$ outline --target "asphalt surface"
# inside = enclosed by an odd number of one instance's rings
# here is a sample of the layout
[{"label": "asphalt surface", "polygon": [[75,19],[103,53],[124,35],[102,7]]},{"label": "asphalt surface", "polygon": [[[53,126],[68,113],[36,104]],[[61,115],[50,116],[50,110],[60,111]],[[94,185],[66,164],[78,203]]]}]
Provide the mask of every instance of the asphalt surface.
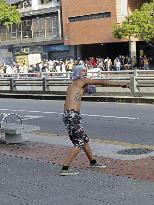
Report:
[{"label": "asphalt surface", "polygon": [[[89,168],[89,163],[83,156],[82,152],[72,165],[72,168],[80,172],[79,176],[60,176],[59,173],[61,169],[63,159],[66,155],[69,149],[64,142],[62,144],[56,145],[56,140],[47,138],[44,142],[37,142],[41,141],[37,133],[34,135],[30,135],[27,140],[20,144],[6,145],[4,140],[1,139],[0,144],[0,205],[79,205],[129,205],[152,205],[154,200],[154,154],[151,156],[140,157],[140,159],[134,159],[128,160],[127,157],[119,160],[114,156],[107,157],[101,156],[102,150],[99,146],[99,141],[94,147],[94,142],[91,142],[95,156],[99,161],[106,164],[108,168],[102,169],[93,169]],[[99,156],[97,156],[95,151],[100,149]]]},{"label": "asphalt surface", "polygon": [[[20,144],[12,144],[14,145],[5,144],[4,136],[1,136],[0,143],[0,205],[79,205],[101,205],[152,205],[154,202],[154,146],[148,146],[146,144],[134,144],[118,142],[118,144],[111,141],[99,140],[91,139],[90,143],[96,159],[107,166],[105,169],[98,169],[96,170],[89,168],[89,162],[82,151],[72,165],[72,168],[80,172],[79,176],[68,176],[64,177],[59,175],[63,162],[71,146],[66,136],[58,136],[41,132],[36,132],[30,135],[24,135],[24,142]],[[151,153],[141,154],[122,155],[117,153],[120,150],[131,149],[136,147],[151,150]]]},{"label": "asphalt surface", "polygon": [[43,163],[38,161],[11,156],[1,155],[0,164],[1,169],[0,176],[1,180],[0,191],[0,204],[3,205],[72,205],[79,205],[77,204],[86,205],[101,205],[99,204],[108,205],[110,204],[115,205],[152,205],[154,200],[154,183],[150,183],[145,181],[141,181],[130,179],[126,177],[117,177],[110,175],[98,173],[94,171],[86,170],[80,170],[80,175],[76,176],[66,177],[59,176],[59,171],[60,167],[56,165],[52,164]]},{"label": "asphalt surface", "polygon": [[[117,141],[122,141],[130,143],[138,143],[148,145],[154,145],[153,135],[154,131],[154,106],[150,104],[142,104],[116,103],[94,102],[82,102],[81,110],[82,120],[83,125],[86,131],[90,138],[110,140]],[[67,134],[64,124],[62,121],[63,107],[64,101],[45,100],[41,100],[7,99],[0,99],[0,112],[5,113],[16,113],[20,115],[24,123],[28,124],[32,124],[40,126],[42,132],[47,132],[53,134]],[[9,117],[9,123],[11,120]],[[16,120],[16,118],[13,119]]]}]

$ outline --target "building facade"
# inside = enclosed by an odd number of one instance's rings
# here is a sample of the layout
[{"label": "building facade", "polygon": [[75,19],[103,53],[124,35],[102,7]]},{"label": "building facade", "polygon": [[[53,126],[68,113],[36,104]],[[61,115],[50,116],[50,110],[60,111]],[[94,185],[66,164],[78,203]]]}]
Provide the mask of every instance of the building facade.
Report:
[{"label": "building facade", "polygon": [[[66,45],[74,45],[76,48],[76,55],[85,58],[89,56],[99,56],[103,57],[110,56],[114,57],[119,54],[129,55],[129,50],[128,39],[124,39],[120,40],[113,37],[113,25],[116,23],[122,23],[126,16],[130,15],[132,11],[140,7],[145,1],[143,0],[101,0],[97,1],[93,0],[62,0],[62,17],[63,21],[64,43]],[[136,42],[132,41],[130,47],[132,56],[136,56]]]},{"label": "building facade", "polygon": [[0,60],[1,58],[1,63],[5,62],[16,61],[19,59],[25,63],[27,63],[28,55],[31,54],[36,54],[37,59],[40,53],[41,59],[50,59],[55,58],[66,57],[70,55],[70,46],[65,46],[63,42],[62,26],[61,17],[61,6],[59,0],[8,0],[9,4],[15,5],[22,15],[21,23],[18,25],[12,25],[8,27],[2,26],[1,29],[1,55]]},{"label": "building facade", "polygon": [[8,0],[9,3],[16,5],[22,15],[22,20],[20,25],[13,25],[7,28],[4,25],[1,29],[1,36],[0,61],[6,61],[15,60],[29,54],[40,54],[42,59],[69,58],[80,58],[84,59],[92,56],[95,57],[99,56],[104,58],[107,56],[114,58],[118,55],[129,55],[130,50],[132,57],[139,55],[140,51],[144,46],[143,42],[133,41],[129,44],[128,39],[124,39],[120,40],[113,37],[113,25],[116,23],[122,23],[126,16],[130,15],[132,11],[141,6],[147,0],[98,0],[100,1],[92,0]]}]

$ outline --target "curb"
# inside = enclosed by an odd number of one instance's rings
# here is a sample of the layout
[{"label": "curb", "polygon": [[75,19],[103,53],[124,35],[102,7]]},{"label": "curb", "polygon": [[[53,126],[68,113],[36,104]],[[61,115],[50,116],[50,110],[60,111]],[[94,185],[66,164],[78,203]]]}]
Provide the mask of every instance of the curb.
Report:
[{"label": "curb", "polygon": [[[83,101],[100,102],[113,102],[130,103],[141,103],[154,104],[154,98],[146,97],[139,97],[121,96],[83,96],[82,99]],[[46,100],[65,100],[66,95],[59,95],[41,94],[19,94],[5,93],[1,93],[0,96],[0,98],[6,98],[23,99],[29,99]]]}]

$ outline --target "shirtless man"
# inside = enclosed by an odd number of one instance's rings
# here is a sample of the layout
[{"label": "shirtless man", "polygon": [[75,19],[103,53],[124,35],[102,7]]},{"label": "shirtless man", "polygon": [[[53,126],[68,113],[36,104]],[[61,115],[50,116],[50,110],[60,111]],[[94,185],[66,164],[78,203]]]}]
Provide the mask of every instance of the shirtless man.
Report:
[{"label": "shirtless man", "polygon": [[89,138],[88,136],[81,125],[81,118],[80,111],[81,103],[81,99],[85,92],[85,90],[88,94],[90,92],[91,93],[96,91],[94,85],[109,86],[117,87],[128,88],[128,84],[124,83],[117,83],[106,80],[101,80],[86,78],[87,71],[85,67],[82,65],[78,65],[73,69],[73,73],[71,77],[73,81],[69,86],[67,90],[67,94],[64,106],[64,109],[63,120],[69,135],[70,139],[72,142],[74,146],[69,153],[63,164],[62,171],[61,169],[60,175],[64,176],[69,175],[76,175],[80,173],[78,172],[73,172],[69,167],[72,162],[77,156],[79,153],[81,149],[83,149],[87,156],[90,162],[90,167],[99,168],[104,168],[107,166],[101,164],[97,162],[93,155],[90,147],[88,141],[89,143]]}]

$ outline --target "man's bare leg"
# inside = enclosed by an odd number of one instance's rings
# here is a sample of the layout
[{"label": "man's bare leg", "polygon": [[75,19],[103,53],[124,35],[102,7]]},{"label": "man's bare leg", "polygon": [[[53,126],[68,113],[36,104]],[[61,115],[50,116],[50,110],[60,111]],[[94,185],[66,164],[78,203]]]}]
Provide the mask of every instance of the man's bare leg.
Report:
[{"label": "man's bare leg", "polygon": [[92,153],[91,149],[89,145],[89,143],[85,143],[83,146],[83,149],[87,156],[90,162],[90,166],[96,168],[106,168],[106,165],[101,164],[97,162]]},{"label": "man's bare leg", "polygon": [[83,145],[83,149],[87,156],[89,160],[90,161],[94,160],[94,159],[91,149],[89,145],[89,143],[86,143]]},{"label": "man's bare leg", "polygon": [[67,157],[64,162],[64,166],[70,166],[70,165],[77,156],[79,154],[80,150],[80,148],[78,147],[73,147],[71,151],[69,153]]},{"label": "man's bare leg", "polygon": [[[73,147],[69,153],[67,157],[64,162],[64,166],[70,166],[70,165],[77,156],[79,154],[80,150],[80,148],[78,147]],[[89,143],[87,143],[83,145],[83,149],[87,156],[89,160],[90,161],[94,160],[94,159],[91,149],[89,145]]]},{"label": "man's bare leg", "polygon": [[80,173],[76,171],[75,172],[70,169],[69,167],[70,165],[77,156],[79,154],[80,150],[80,148],[78,147],[73,147],[70,152],[69,152],[67,157],[64,162],[62,169],[60,173],[61,176],[73,175],[77,175]]}]

